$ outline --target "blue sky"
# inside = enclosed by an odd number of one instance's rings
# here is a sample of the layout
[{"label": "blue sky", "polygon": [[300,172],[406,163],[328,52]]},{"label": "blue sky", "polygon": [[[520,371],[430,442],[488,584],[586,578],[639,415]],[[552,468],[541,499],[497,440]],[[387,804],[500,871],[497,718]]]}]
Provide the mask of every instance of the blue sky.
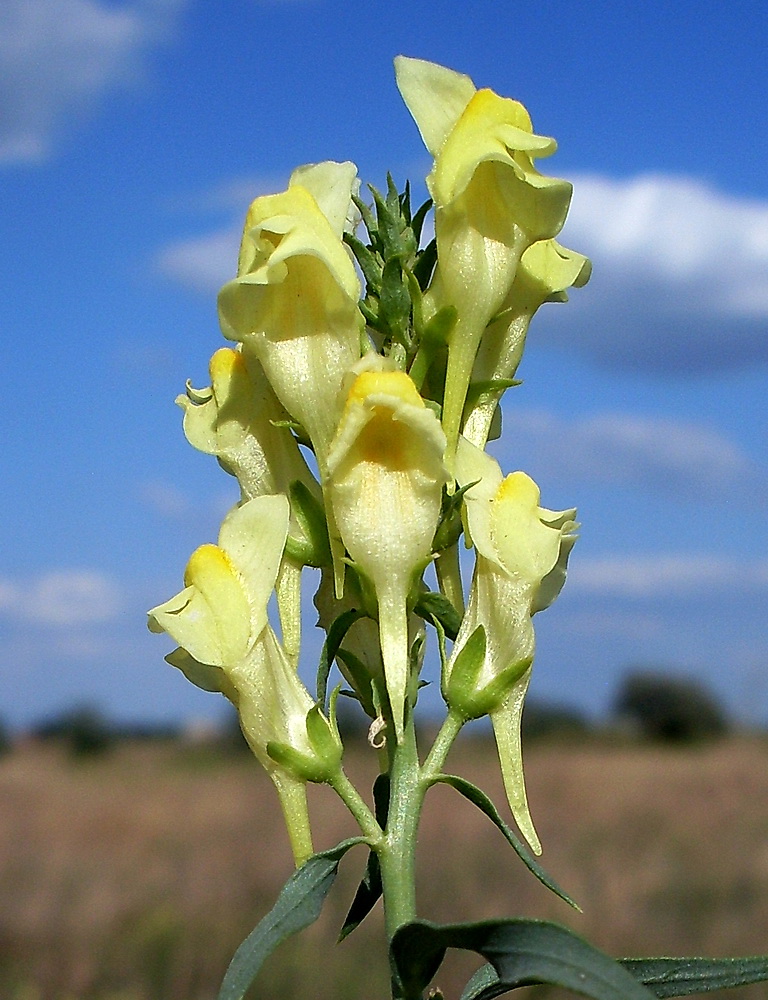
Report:
[{"label": "blue sky", "polygon": [[578,506],[582,528],[567,587],[555,606],[536,618],[539,648],[532,695],[604,711],[626,666],[647,662],[704,678],[742,719],[768,721],[766,489],[768,485],[768,203],[765,42],[768,13],[751,3],[583,3],[333,2],[329,0],[5,0],[0,11],[0,308],[6,392],[0,556],[0,718],[17,726],[87,701],[122,719],[180,720],[221,713],[217,698],[196,691],[161,660],[169,645],[145,631],[144,611],[179,590],[185,560],[198,544],[212,539],[236,492],[214,461],[187,446],[174,400],[186,380],[206,385],[208,356],[222,343],[215,314],[215,290],[233,273],[242,215],[253,196],[283,188],[294,165],[325,159],[353,159],[364,180],[383,185],[386,170],[419,184],[430,163],[395,87],[391,61],[398,52],[439,61],[527,104],[538,132],[557,137],[560,151],[541,168],[574,181],[574,202],[561,242],[594,258],[594,279],[565,305],[545,306],[532,326],[520,387],[508,395],[503,442],[495,450],[506,471],[522,467],[539,481],[547,507]]}]

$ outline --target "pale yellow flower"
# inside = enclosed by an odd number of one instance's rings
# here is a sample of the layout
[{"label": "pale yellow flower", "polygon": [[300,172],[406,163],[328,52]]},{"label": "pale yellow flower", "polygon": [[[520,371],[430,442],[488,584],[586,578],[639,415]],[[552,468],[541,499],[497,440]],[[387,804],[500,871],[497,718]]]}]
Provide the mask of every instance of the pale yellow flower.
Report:
[{"label": "pale yellow flower", "polygon": [[169,634],[180,646],[167,659],[199,687],[224,694],[237,708],[245,737],[253,751],[269,773],[279,793],[298,862],[312,853],[304,788],[306,776],[276,763],[267,751],[270,743],[280,743],[323,770],[307,730],[307,717],[314,708],[313,701],[268,623],[267,606],[276,580],[288,530],[289,506],[285,496],[260,496],[234,509],[222,523],[218,544],[202,545],[191,555],[185,574],[185,587],[179,594],[148,612],[150,630]]},{"label": "pale yellow flower", "polygon": [[363,359],[352,372],[343,414],[328,457],[329,475],[326,490],[342,540],[357,568],[372,584],[378,604],[379,632],[387,688],[398,740],[402,734],[409,678],[408,601],[431,557],[431,545],[439,518],[442,488],[449,478],[444,462],[446,439],[435,414],[426,406],[409,376],[378,356]]},{"label": "pale yellow flower", "polygon": [[557,147],[553,139],[534,134],[528,113],[520,102],[504,98],[487,89],[477,90],[469,77],[424,60],[399,57],[395,61],[398,87],[435,162],[427,181],[434,203],[438,264],[431,292],[432,308],[454,306],[458,318],[450,339],[443,419],[452,458],[461,427],[464,404],[474,361],[484,329],[501,308],[510,290],[523,252],[535,241],[553,238],[563,225],[571,196],[571,184],[539,174],[533,159],[551,155]]},{"label": "pale yellow flower", "polygon": [[307,433],[315,449],[321,472],[324,476],[326,454],[338,420],[338,396],[343,375],[361,355],[362,318],[358,308],[360,284],[352,259],[341,239],[350,211],[351,195],[356,186],[356,169],[352,163],[328,163],[306,166],[294,172],[286,192],[257,198],[247,213],[236,278],[223,287],[219,296],[219,313],[223,332],[256,355],[282,405]]},{"label": "pale yellow flower", "polygon": [[[576,537],[575,510],[555,512],[539,507],[540,489],[525,473],[515,472],[504,478],[496,460],[461,439],[457,461],[459,483],[477,483],[465,494],[467,534],[476,548],[476,562],[467,610],[444,673],[443,686],[449,705],[469,718],[489,714],[493,725],[507,796],[516,822],[533,849],[539,854],[540,844],[529,813],[523,775],[520,736],[520,723],[524,698],[529,683],[534,652],[534,633],[531,616],[551,603],[563,585],[567,560]],[[475,656],[461,653],[481,626],[484,633],[485,644],[474,641]]]}]

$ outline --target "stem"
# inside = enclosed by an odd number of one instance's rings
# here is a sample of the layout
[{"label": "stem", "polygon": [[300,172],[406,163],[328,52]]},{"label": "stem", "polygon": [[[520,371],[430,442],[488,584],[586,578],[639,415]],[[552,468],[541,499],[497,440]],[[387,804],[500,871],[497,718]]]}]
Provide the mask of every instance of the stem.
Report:
[{"label": "stem", "polygon": [[459,559],[458,542],[439,553],[435,562],[435,566],[439,588],[441,592],[451,603],[461,616],[464,611],[464,600]]},{"label": "stem", "polygon": [[451,708],[437,736],[421,771],[422,779],[428,786],[441,772],[449,750],[466,720]]},{"label": "stem", "polygon": [[378,853],[382,880],[387,936],[390,941],[398,927],[415,919],[416,913],[415,872],[415,858],[416,836],[426,787],[421,780],[413,716],[409,710],[402,740],[397,744],[391,737],[390,800],[386,836]]},{"label": "stem", "polygon": [[305,783],[286,775],[275,772],[270,774],[277,789],[296,866],[298,869],[314,852],[308,812]]},{"label": "stem", "polygon": [[343,801],[357,822],[364,836],[370,840],[373,849],[383,841],[384,833],[372,812],[356,788],[341,769],[329,781],[330,785]]}]

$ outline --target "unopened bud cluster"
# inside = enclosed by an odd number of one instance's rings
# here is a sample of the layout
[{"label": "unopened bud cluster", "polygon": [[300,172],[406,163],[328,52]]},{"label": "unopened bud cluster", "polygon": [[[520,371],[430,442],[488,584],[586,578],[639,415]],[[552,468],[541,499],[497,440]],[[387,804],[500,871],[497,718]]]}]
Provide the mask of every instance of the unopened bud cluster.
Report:
[{"label": "unopened bud cluster", "polygon": [[[523,105],[474,86],[469,78],[432,63],[400,57],[396,61],[397,84],[435,162],[426,182],[432,199],[412,214],[408,187],[400,194],[391,181],[370,209],[360,198],[355,165],[325,161],[294,170],[286,191],[255,199],[246,217],[236,276],[219,293],[221,331],[236,346],[219,349],[210,360],[210,387],[181,395],[186,438],[238,480],[242,499],[223,521],[217,545],[202,545],[189,559],[182,592],[149,613],[150,628],[168,633],[179,646],[167,659],[198,686],[224,694],[237,708],[245,737],[277,786],[299,861],[308,849],[296,831],[306,825],[305,782],[330,782],[341,766],[342,749],[333,706],[315,702],[299,676],[301,581],[304,566],[322,569],[316,600],[321,626],[335,637],[333,655],[353,694],[389,740],[399,743],[413,720],[427,623],[436,626],[442,660],[442,690],[449,709],[464,721],[488,715],[493,723],[508,798],[517,823],[535,851],[540,848],[526,805],[520,750],[520,718],[534,653],[533,614],[551,604],[563,585],[568,556],[575,540],[575,512],[541,508],[538,486],[521,471],[505,476],[484,448],[498,427],[500,397],[513,384],[531,318],[542,303],[563,300],[589,277],[589,261],[556,243],[572,195],[569,183],[540,174],[534,161],[555,152],[554,140],[536,135]],[[465,612],[457,550],[461,533],[476,558]],[[434,209],[434,240],[421,247],[428,210]],[[440,593],[432,593],[423,578],[433,562]],[[273,592],[280,618],[277,633],[267,614]]]}]

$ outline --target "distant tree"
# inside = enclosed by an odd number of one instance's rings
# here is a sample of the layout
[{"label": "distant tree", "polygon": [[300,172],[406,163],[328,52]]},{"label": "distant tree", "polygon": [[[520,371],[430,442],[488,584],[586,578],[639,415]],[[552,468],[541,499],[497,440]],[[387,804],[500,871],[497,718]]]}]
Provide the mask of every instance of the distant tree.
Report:
[{"label": "distant tree", "polygon": [[725,734],[730,727],[723,707],[700,680],[688,677],[673,676],[655,669],[636,669],[627,674],[616,696],[613,710],[620,719],[629,721],[643,737],[651,740],[684,743],[716,738]]},{"label": "distant tree", "polygon": [[5,723],[0,719],[0,755],[4,754],[10,751],[12,747],[12,741],[8,730]]},{"label": "distant tree", "polygon": [[38,739],[59,741],[75,756],[99,755],[111,749],[116,739],[116,734],[102,713],[95,707],[85,705],[74,708],[35,727],[34,734]]},{"label": "distant tree", "polygon": [[591,725],[585,716],[576,708],[565,705],[548,703],[541,701],[527,701],[523,710],[521,730],[523,740],[566,740],[582,737],[591,732]]}]

